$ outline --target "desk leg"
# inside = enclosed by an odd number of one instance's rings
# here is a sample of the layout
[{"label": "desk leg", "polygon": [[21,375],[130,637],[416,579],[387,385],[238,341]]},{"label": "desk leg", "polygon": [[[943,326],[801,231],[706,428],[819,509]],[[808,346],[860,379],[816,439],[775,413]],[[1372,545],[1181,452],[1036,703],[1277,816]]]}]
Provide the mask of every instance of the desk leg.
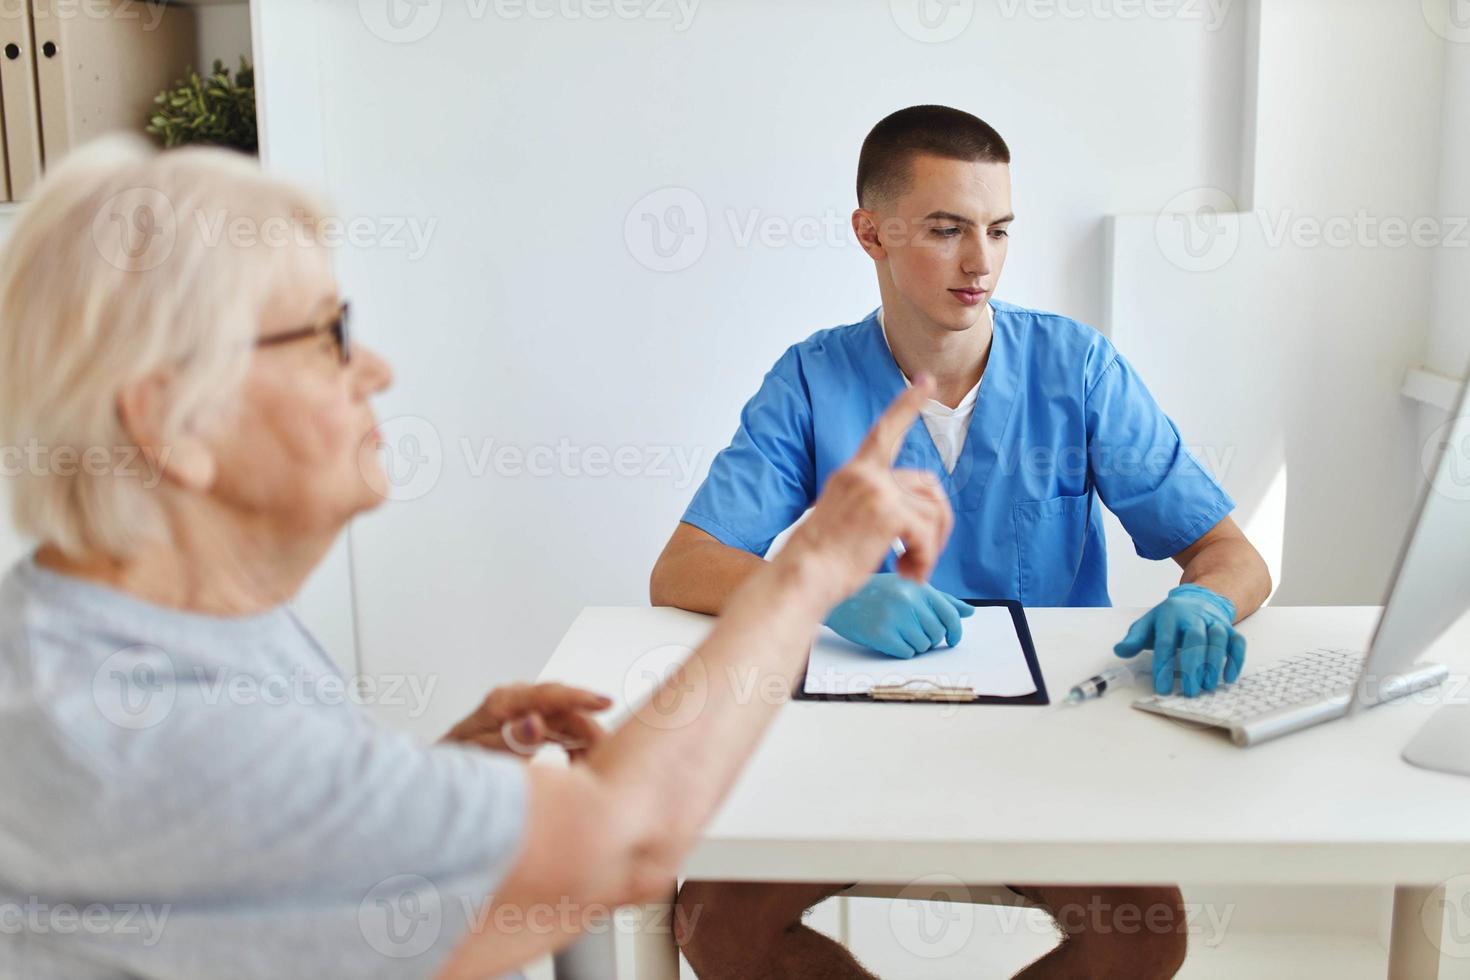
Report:
[{"label": "desk leg", "polygon": [[623,907],[616,912],[615,941],[616,980],[679,980],[679,953],[673,932],[674,918],[673,894],[668,903]]},{"label": "desk leg", "polygon": [[1426,927],[1425,914],[1443,916],[1444,898],[1442,886],[1426,887],[1398,886],[1394,892],[1390,938],[1388,980],[1437,980],[1440,976],[1441,946],[1441,929],[1433,929],[1433,925]]}]

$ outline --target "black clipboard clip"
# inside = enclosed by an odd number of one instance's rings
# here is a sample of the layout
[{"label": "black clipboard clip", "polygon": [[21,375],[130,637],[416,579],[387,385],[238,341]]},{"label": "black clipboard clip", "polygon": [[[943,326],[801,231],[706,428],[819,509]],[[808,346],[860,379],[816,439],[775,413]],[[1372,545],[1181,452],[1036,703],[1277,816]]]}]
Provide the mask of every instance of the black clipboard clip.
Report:
[{"label": "black clipboard clip", "polygon": [[974,690],[967,686],[947,686],[941,685],[927,678],[913,678],[900,684],[888,685],[875,685],[866,692],[872,700],[891,701],[965,702],[975,700],[978,696]]}]

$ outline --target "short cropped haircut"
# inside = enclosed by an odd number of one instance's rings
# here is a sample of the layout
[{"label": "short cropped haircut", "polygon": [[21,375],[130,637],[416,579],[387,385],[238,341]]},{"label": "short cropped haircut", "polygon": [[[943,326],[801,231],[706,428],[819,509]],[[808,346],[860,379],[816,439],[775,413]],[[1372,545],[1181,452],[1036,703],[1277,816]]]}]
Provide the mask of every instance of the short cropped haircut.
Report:
[{"label": "short cropped haircut", "polygon": [[1010,163],[1010,149],[997,131],[978,117],[958,109],[936,105],[921,105],[898,110],[877,123],[864,140],[859,157],[856,185],[859,206],[866,207],[879,200],[891,200],[906,191],[912,176],[912,161],[915,156],[926,154],[959,161]]},{"label": "short cropped haircut", "polygon": [[108,136],[79,147],[49,170],[0,251],[0,450],[6,451],[13,521],[20,533],[76,557],[98,553],[122,559],[166,532],[157,468],[145,462],[119,420],[119,397],[124,387],[158,373],[167,377],[162,440],[165,449],[181,433],[226,424],[238,398],[267,305],[314,266],[295,245],[317,243],[323,213],[315,198],[286,180],[266,174],[250,157],[220,148],[157,151],[136,137]]}]

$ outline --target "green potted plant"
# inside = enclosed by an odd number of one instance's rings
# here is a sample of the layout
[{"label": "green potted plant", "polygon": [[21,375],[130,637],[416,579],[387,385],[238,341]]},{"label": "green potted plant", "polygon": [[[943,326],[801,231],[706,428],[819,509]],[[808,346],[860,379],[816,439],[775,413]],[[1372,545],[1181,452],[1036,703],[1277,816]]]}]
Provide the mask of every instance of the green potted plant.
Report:
[{"label": "green potted plant", "polygon": [[252,154],[257,152],[258,142],[252,65],[243,55],[234,78],[220,60],[215,61],[211,73],[203,78],[192,69],[172,87],[158,94],[146,130],[165,147],[199,144],[227,146]]}]

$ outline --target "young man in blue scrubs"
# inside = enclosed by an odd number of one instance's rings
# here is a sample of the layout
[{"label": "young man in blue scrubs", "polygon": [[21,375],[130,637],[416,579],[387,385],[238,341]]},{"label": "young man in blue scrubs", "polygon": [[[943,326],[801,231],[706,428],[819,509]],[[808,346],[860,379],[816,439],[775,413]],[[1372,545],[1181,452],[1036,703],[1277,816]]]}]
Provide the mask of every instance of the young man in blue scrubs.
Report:
[{"label": "young man in blue scrubs", "polygon": [[[1193,696],[1239,676],[1246,646],[1233,624],[1259,607],[1272,589],[1265,562],[1229,516],[1235,504],[1190,454],[1134,369],[1100,333],[1066,317],[995,301],[1012,219],[1008,147],[994,129],[968,113],[936,105],[902,109],[879,122],[864,142],[859,161],[853,231],[876,267],[882,307],[862,321],[818,332],[784,352],[744,409],[733,441],[716,459],[652,572],[652,602],[715,614],[783,531],[800,517],[888,403],[919,372],[934,375],[939,388],[900,450],[898,466],[928,468],[940,479],[954,510],[955,529],[928,586],[898,577],[891,555],[862,590],[832,611],[827,625],[849,639],[895,657],[912,657],[961,637],[967,597],[1014,597],[1029,606],[1109,606],[1100,502],[1118,516],[1144,559],[1173,558],[1183,569],[1181,584],[1131,627],[1114,649],[1125,658],[1152,648],[1155,689]],[[687,956],[703,977],[871,977],[842,947],[800,924],[803,910],[841,889],[840,885],[689,882],[678,901],[700,911],[697,930],[679,938]],[[1136,980],[1172,976],[1185,956],[1181,898],[1176,888],[1013,886],[1052,913],[1065,935],[1063,944],[1022,972],[1023,977],[1125,976]],[[1097,917],[1075,912],[1098,907],[1136,907],[1146,929],[1091,928]]]}]

